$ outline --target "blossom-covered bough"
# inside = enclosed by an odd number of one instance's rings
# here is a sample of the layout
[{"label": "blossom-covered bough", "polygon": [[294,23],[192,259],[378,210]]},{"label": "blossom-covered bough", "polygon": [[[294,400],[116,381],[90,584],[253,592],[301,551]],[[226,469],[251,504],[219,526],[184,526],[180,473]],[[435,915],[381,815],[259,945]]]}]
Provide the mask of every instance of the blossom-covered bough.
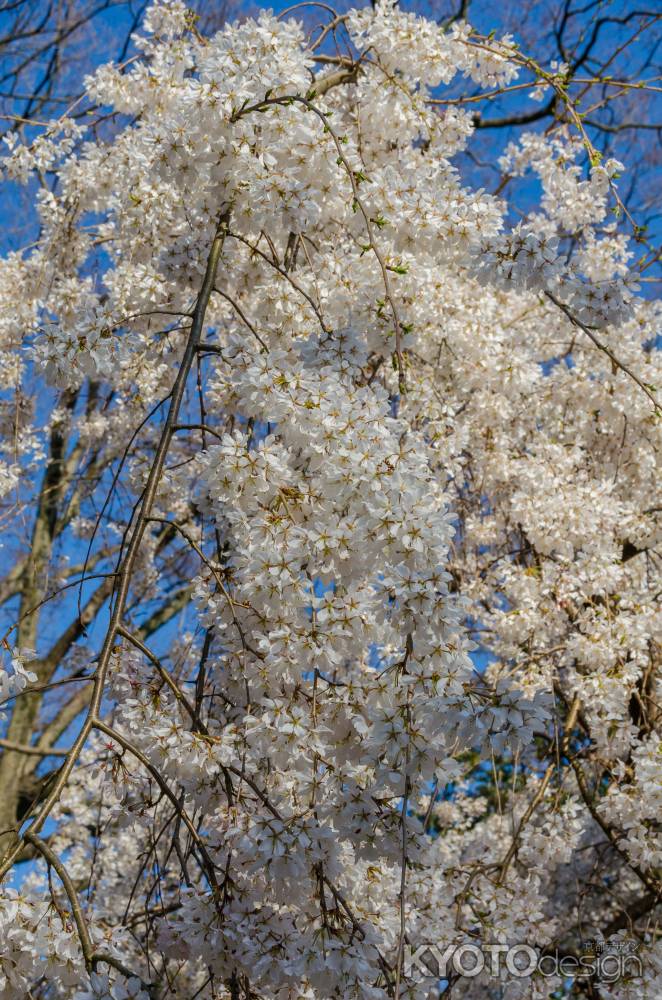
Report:
[{"label": "blossom-covered bough", "polygon": [[[9,178],[38,179],[39,239],[0,261],[1,334],[10,439],[0,471],[7,518],[23,519],[32,543],[3,581],[2,599],[19,598],[0,680],[8,718],[0,763],[0,998],[425,998],[441,988],[409,960],[418,947],[529,945],[541,954],[577,957],[586,938],[635,940],[641,962],[614,982],[576,981],[586,996],[659,997],[660,831],[660,559],[658,303],[636,296],[637,269],[627,236],[608,221],[621,164],[600,161],[571,102],[565,124],[509,146],[503,170],[536,173],[544,191],[538,209],[512,228],[501,197],[464,187],[451,158],[472,139],[470,112],[436,103],[442,87],[460,73],[486,88],[505,87],[532,64],[509,40],[479,37],[461,20],[445,28],[386,3],[340,15],[322,5],[326,26],[307,36],[296,16],[263,13],[203,38],[178,0],[161,0],[150,7],[138,43],[141,54],[121,69],[105,65],[86,81],[87,98],[105,109],[106,130],[64,117],[7,154]],[[489,962],[479,975],[446,974],[458,997],[547,997],[566,988],[564,974],[492,975]],[[39,436],[40,406],[25,414],[24,386],[37,379],[57,390],[43,456]],[[36,474],[46,469],[30,517],[18,482]],[[540,86],[566,97],[563,75],[536,67]],[[477,637],[491,660],[482,672],[472,659]]]}]

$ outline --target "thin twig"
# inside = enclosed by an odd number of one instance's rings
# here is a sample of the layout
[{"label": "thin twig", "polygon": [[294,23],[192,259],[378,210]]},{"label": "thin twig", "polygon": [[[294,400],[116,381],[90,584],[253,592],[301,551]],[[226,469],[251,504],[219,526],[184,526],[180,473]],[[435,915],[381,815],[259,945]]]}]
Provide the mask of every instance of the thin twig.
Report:
[{"label": "thin twig", "polygon": [[568,307],[559,300],[549,291],[545,291],[546,297],[562,310],[574,325],[582,330],[601,351],[606,354],[615,365],[633,380],[652,402],[655,410],[662,415],[662,409],[653,394],[632,370],[619,360],[612,350],[597,337],[594,332],[573,314]]}]

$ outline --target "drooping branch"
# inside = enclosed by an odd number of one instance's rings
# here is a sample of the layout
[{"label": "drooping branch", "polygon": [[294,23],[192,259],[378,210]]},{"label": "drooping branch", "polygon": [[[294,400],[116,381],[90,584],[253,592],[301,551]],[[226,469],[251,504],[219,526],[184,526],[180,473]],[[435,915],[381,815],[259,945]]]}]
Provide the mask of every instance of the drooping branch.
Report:
[{"label": "drooping branch", "polygon": [[[181,406],[188,377],[203,330],[207,308],[212,291],[229,221],[229,208],[222,211],[209,255],[204,279],[197,301],[184,353],[170,397],[170,406],[144,490],[141,507],[122,562],[117,568],[116,584],[113,595],[114,603],[109,624],[100,654],[87,716],[66,758],[50,793],[41,807],[30,828],[34,835],[38,833],[55,805],[87,740],[101,706],[107,672],[127,600],[132,577],[143,537],[155,499]],[[0,879],[9,870],[16,856],[20,853],[23,836],[16,835],[0,866]]]}]

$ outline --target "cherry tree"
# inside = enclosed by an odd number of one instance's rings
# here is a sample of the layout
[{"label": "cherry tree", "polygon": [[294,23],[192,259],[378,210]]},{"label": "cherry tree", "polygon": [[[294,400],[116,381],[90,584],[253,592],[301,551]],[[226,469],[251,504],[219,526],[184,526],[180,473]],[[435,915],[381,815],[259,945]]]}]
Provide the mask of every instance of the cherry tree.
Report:
[{"label": "cherry tree", "polygon": [[[91,116],[64,113],[25,136],[6,136],[5,183],[26,183],[40,220],[36,240],[0,260],[3,446],[0,479],[9,564],[0,593],[11,614],[0,673],[4,734],[0,742],[0,999],[388,998],[564,996],[568,976],[508,968],[424,976],[409,958],[421,945],[496,950],[523,944],[543,955],[578,958],[586,938],[636,941],[641,962],[614,982],[577,978],[574,996],[659,997],[662,961],[656,926],[662,902],[660,648],[660,357],[655,345],[661,306],[639,289],[655,259],[621,195],[624,165],[595,147],[565,66],[540,64],[509,36],[481,35],[459,16],[440,24],[389,2],[341,13],[319,3],[310,29],[304,4],[280,16],[265,11],[207,34],[178,0],[155,0],[143,18],[129,63],[102,65],[83,82]],[[470,106],[444,95],[460,85],[489,92],[524,87],[559,112],[545,132],[523,130],[505,149],[498,168],[509,178],[535,177],[539,203],[514,223],[505,196],[468,186],[455,164],[480,125]]]}]

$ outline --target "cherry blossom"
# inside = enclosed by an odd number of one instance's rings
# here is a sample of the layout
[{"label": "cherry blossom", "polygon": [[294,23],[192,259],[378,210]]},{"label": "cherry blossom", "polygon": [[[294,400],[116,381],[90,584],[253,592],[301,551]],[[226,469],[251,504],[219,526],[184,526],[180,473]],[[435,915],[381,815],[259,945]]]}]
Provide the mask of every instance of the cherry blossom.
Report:
[{"label": "cherry blossom", "polygon": [[[504,153],[503,170],[537,175],[543,191],[535,211],[513,226],[501,196],[468,187],[452,158],[471,141],[475,123],[461,108],[438,112],[430,97],[457,77],[484,88],[511,84],[524,67],[512,38],[479,37],[464,21],[443,27],[388,0],[341,16],[352,55],[325,58],[298,18],[262,11],[204,38],[180,0],[158,0],[147,9],[129,65],[103,65],[85,81],[85,97],[114,119],[106,133],[61,118],[28,144],[11,141],[3,168],[22,183],[48,170],[58,181],[34,197],[42,228],[34,245],[0,260],[0,350],[13,391],[34,375],[59,399],[49,423],[51,473],[83,456],[84,472],[58,494],[38,545],[64,525],[84,557],[74,584],[99,569],[99,591],[81,596],[74,626],[77,644],[57,661],[70,681],[88,684],[66,728],[68,752],[47,742],[26,751],[62,756],[61,767],[36,787],[20,825],[0,843],[0,997],[124,1000],[262,997],[422,1000],[439,992],[405,965],[405,947],[519,944],[575,954],[588,932],[613,938],[646,913],[652,922],[639,941],[644,973],[620,985],[621,995],[652,999],[659,988],[660,946],[653,931],[660,890],[660,653],[659,353],[651,348],[661,306],[638,294],[635,254],[625,233],[607,222],[623,164],[597,161],[570,120],[549,133],[524,134]],[[20,648],[0,668],[0,702],[12,700],[46,678],[46,657]],[[9,493],[43,453],[38,413],[0,466],[0,493]],[[564,978],[501,979],[502,999],[550,996]],[[182,612],[167,649],[152,648],[148,619],[163,597],[172,603],[153,633]],[[497,988],[484,972],[453,987],[468,1000]],[[34,864],[16,889],[9,879],[25,851]],[[55,582],[74,575],[65,552]],[[40,606],[51,599],[50,582],[38,581]],[[479,645],[490,655],[483,670],[474,656]],[[568,69],[553,65],[548,87]]]}]

